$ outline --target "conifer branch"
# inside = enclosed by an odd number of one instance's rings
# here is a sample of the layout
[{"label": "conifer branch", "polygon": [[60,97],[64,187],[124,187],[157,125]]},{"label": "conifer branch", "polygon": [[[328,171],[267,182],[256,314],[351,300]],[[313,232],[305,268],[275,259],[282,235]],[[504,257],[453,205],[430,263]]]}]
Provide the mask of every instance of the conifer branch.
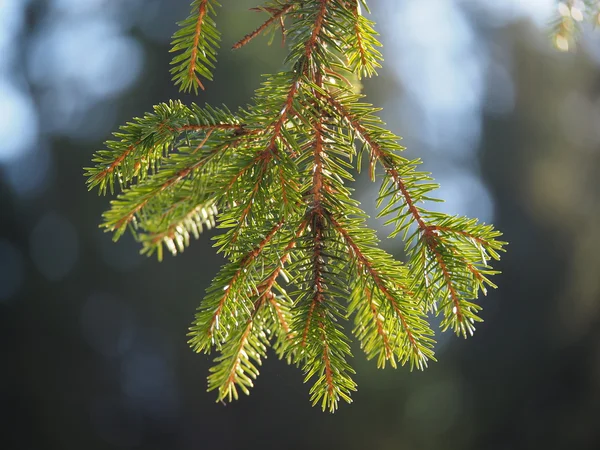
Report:
[{"label": "conifer branch", "polygon": [[382,55],[378,48],[382,45],[377,39],[378,34],[373,27],[374,23],[366,18],[361,12],[361,4],[360,0],[350,0],[348,9],[344,13],[343,18],[347,23],[346,29],[350,31],[347,36],[344,43],[343,51],[347,59],[347,64],[350,71],[357,74],[359,78],[363,76],[370,77],[376,74],[376,69],[381,67]]},{"label": "conifer branch", "polygon": [[184,250],[190,243],[190,235],[197,239],[202,232],[204,227],[211,229],[216,225],[216,218],[218,211],[214,199],[200,200],[191,192],[189,196],[184,194],[191,189],[182,189],[176,193],[171,201],[173,205],[163,212],[146,210],[143,223],[140,227],[143,231],[139,234],[139,239],[143,247],[142,253],[150,255],[157,251],[159,262],[163,257],[163,244],[174,255]]},{"label": "conifer branch", "polygon": [[206,133],[210,135],[213,131],[231,131],[237,135],[246,133],[238,118],[227,109],[217,109],[209,106],[201,108],[194,104],[188,107],[177,101],[171,101],[167,104],[162,103],[154,107],[154,112],[120,127],[120,132],[114,134],[119,140],[106,142],[108,149],[97,152],[93,160],[95,167],[86,169],[89,190],[97,186],[100,193],[106,193],[107,188],[114,193],[114,183],[118,180],[122,188],[126,188],[136,176],[139,182],[145,179],[148,175],[157,172],[162,162],[177,146],[178,139],[186,138],[185,144],[190,142],[188,132]]},{"label": "conifer branch", "polygon": [[[347,109],[337,100],[329,96],[328,102],[368,147],[371,153],[371,162],[379,162],[386,172],[387,178],[381,188],[380,203],[387,198],[389,202],[380,215],[393,215],[388,223],[396,223],[396,229],[392,235],[402,232],[406,236],[412,223],[416,224],[418,237],[414,248],[409,247],[415,238],[407,238],[407,250],[410,256],[417,255],[423,259],[418,263],[413,265],[417,291],[435,291],[435,295],[425,292],[433,309],[437,308],[437,295],[442,295],[441,308],[446,319],[442,322],[442,329],[452,328],[456,333],[465,336],[474,332],[474,322],[482,320],[475,314],[482,308],[468,301],[476,297],[479,289],[485,291],[485,282],[474,264],[482,262],[485,268],[490,255],[495,260],[504,243],[493,239],[501,234],[493,231],[490,226],[480,226],[470,220],[470,239],[478,238],[479,252],[472,262],[456,255],[465,253],[456,248],[456,243],[436,229],[437,224],[427,219],[440,220],[446,223],[457,222],[462,229],[465,225],[465,220],[428,212],[417,206],[417,201],[427,199],[426,194],[437,186],[422,182],[430,179],[428,175],[414,171],[414,165],[385,149],[401,149],[395,142],[399,139],[389,133],[373,127],[375,134],[371,133],[363,123],[375,124],[382,123],[373,116],[358,116]],[[440,274],[432,286],[428,277],[431,269],[438,270]],[[490,239],[487,246],[481,245],[486,236]],[[422,245],[425,251],[418,251]]]},{"label": "conifer branch", "polygon": [[262,359],[266,358],[268,339],[261,322],[260,312],[264,305],[264,301],[256,301],[252,314],[245,324],[235,333],[221,349],[221,355],[215,359],[216,365],[210,370],[211,374],[208,378],[208,391],[219,389],[217,401],[238,399],[238,388],[242,390],[245,394],[249,394],[249,389],[253,387],[253,381],[259,374],[257,366],[262,364]]},{"label": "conifer branch", "polygon": [[[397,269],[390,273],[390,269],[396,262],[384,252],[375,247],[376,237],[365,229],[357,230],[369,246],[363,250],[354,240],[349,231],[340,224],[334,217],[329,220],[347,244],[356,272],[355,301],[351,303],[350,312],[357,312],[357,333],[369,358],[378,355],[378,366],[383,367],[389,359],[391,366],[396,367],[395,358],[396,354],[403,364],[409,360],[411,367],[425,368],[428,359],[434,359],[432,348],[433,340],[429,337],[434,334],[429,328],[419,307],[419,299],[414,297],[414,293],[408,290],[406,276],[403,271]],[[373,317],[375,329],[367,330],[365,317],[365,307],[369,310]],[[389,267],[385,276],[375,267],[374,261],[383,262],[382,266]],[[391,343],[391,338],[400,339],[400,342]],[[390,288],[385,280],[393,281]],[[384,309],[383,302],[387,303],[388,311]],[[368,302],[364,303],[365,298]]]},{"label": "conifer branch", "polygon": [[192,90],[197,94],[198,88],[205,90],[200,77],[212,80],[212,70],[216,61],[216,50],[219,44],[220,36],[213,18],[216,7],[221,6],[214,0],[194,0],[192,4],[192,10],[189,17],[179,24],[180,28],[173,36],[171,52],[181,52],[172,59],[172,72],[174,84],[179,86],[180,90],[188,92]]},{"label": "conifer branch", "polygon": [[229,148],[225,146],[217,148],[190,164],[185,154],[182,159],[171,158],[172,162],[160,172],[150,177],[144,185],[140,184],[128,189],[111,202],[112,208],[103,215],[105,222],[101,225],[110,231],[115,232],[115,240],[119,238],[128,226],[138,218],[142,219],[143,210],[153,201],[160,203],[167,201],[175,194],[175,189],[185,179],[191,180],[194,175],[211,161],[220,152]]},{"label": "conifer branch", "polygon": [[[378,367],[404,365],[423,370],[434,357],[434,340],[427,316],[434,311],[444,316],[440,327],[463,335],[472,334],[481,308],[474,300],[489,287],[496,287],[489,278],[497,273],[489,262],[498,259],[505,243],[497,240],[501,233],[476,220],[433,212],[424,207],[436,185],[429,174],[418,170],[418,162],[402,157],[398,137],[385,129],[374,108],[353,91],[353,79],[374,75],[382,60],[373,24],[362,15],[365,0],[293,0],[271,2],[259,8],[271,17],[233,46],[238,49],[279,21],[289,44],[288,70],[269,76],[258,90],[250,106],[233,114],[230,110],[171,102],[155,106],[154,111],[125,125],[94,157],[95,167],[85,169],[89,187],[113,192],[117,180],[122,190],[104,216],[103,226],[118,238],[128,227],[142,244],[142,251],[162,258],[164,245],[173,254],[180,252],[207,226],[220,228],[215,247],[228,259],[207,289],[189,333],[191,347],[198,352],[219,351],[208,379],[209,390],[217,390],[217,400],[235,400],[241,392],[248,394],[271,345],[279,357],[302,367],[306,381],[311,380],[310,401],[333,412],[341,401],[351,402],[351,393],[357,389],[348,360],[352,355],[342,324],[352,319],[353,331],[368,359],[376,359]],[[174,81],[183,90],[203,88],[200,77],[210,79],[219,37],[213,20],[216,0],[193,0],[192,13],[174,36]],[[377,167],[383,170],[378,206],[393,230],[389,237],[401,236],[405,243],[407,262],[401,263],[379,248],[376,233],[366,225],[366,215],[352,195],[351,184],[365,154],[368,159],[371,180],[377,179]]]}]

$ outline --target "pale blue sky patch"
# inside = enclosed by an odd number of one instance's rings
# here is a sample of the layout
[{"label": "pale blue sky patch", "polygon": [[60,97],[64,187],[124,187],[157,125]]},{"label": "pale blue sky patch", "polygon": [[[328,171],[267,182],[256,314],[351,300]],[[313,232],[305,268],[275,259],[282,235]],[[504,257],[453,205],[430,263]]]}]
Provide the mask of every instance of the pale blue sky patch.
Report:
[{"label": "pale blue sky patch", "polygon": [[0,164],[8,163],[17,159],[20,155],[30,151],[32,147],[37,141],[38,125],[38,118],[35,107],[29,95],[18,88],[6,78],[0,78]]}]

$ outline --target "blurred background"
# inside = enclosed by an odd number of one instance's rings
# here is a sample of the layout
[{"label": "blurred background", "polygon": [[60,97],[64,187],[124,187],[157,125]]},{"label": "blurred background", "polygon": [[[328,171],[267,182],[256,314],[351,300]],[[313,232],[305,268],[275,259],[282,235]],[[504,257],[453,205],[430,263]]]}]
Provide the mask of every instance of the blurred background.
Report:
[{"label": "blurred background", "polygon": [[[273,448],[417,450],[599,449],[600,437],[600,32],[585,31],[578,50],[565,54],[552,49],[548,24],[557,7],[553,0],[373,0],[369,2],[384,44],[385,67],[377,78],[363,82],[370,101],[385,108],[382,115],[392,131],[403,136],[409,157],[422,157],[441,185],[442,210],[477,217],[498,227],[510,245],[498,267],[504,273],[493,280],[501,287],[482,299],[484,322],[469,341],[440,333],[436,363],[423,373],[401,369],[380,371],[355,347],[358,393],[333,416],[310,407],[300,371],[270,356],[251,396],[226,406],[214,403],[215,393],[206,393],[206,378],[212,357],[194,354],[186,345],[186,332],[205,289],[220,266],[208,233],[177,258],[169,257],[161,263],[138,255],[139,247],[129,236],[116,243],[97,227],[110,199],[86,191],[82,169],[118,125],[151,109],[153,104],[173,98],[232,107],[247,104],[263,75],[280,69],[285,53],[277,38],[269,48],[263,38],[234,53],[229,46],[260,23],[262,16],[248,11],[258,0],[225,1],[218,20],[224,38],[215,80],[196,98],[179,95],[170,82],[168,48],[176,21],[187,17],[189,0],[0,0],[0,416],[0,449],[42,449],[50,450],[167,449],[171,450]],[[373,216],[376,187],[361,177],[355,186],[358,198]],[[384,247],[400,256],[402,242],[387,240]],[[372,221],[385,238],[381,222]]]}]

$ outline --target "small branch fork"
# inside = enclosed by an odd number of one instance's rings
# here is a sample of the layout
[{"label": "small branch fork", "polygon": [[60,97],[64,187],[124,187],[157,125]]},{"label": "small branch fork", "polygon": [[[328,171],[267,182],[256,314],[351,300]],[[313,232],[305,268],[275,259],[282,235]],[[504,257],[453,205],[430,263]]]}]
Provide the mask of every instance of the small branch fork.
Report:
[{"label": "small branch fork", "polygon": [[[229,372],[226,383],[222,386],[222,391],[229,391],[235,383],[237,369],[240,363],[240,357],[253,328],[256,315],[267,301],[275,308],[278,320],[288,339],[292,337],[289,325],[283,315],[274,295],[271,290],[276,280],[288,259],[290,254],[296,243],[296,239],[303,233],[306,226],[306,221],[300,224],[295,236],[287,245],[279,261],[279,265],[268,278],[264,280],[257,288],[259,295],[254,303],[254,308],[251,315],[248,319],[237,350],[235,359]],[[264,248],[267,240],[271,240],[284,224],[283,220],[276,225],[262,242]],[[262,249],[258,246],[251,254],[247,255],[248,258],[256,258]],[[217,320],[214,315],[213,323]],[[235,273],[238,277],[240,272]],[[222,309],[223,299],[220,308]],[[212,331],[212,323],[210,329]]]},{"label": "small branch fork", "polygon": [[[170,131],[175,133],[179,133],[187,131],[206,131],[207,133],[211,133],[216,130],[226,131],[228,130],[232,130],[234,136],[246,135],[251,134],[256,134],[260,130],[250,130],[246,129],[244,124],[228,123],[223,123],[207,125],[186,125],[179,127],[169,127],[165,121],[158,125],[158,132],[165,128]],[[118,168],[129,155],[135,150],[137,146],[141,144],[142,138],[126,148],[111,164],[92,178],[95,183],[101,181]]]},{"label": "small branch fork", "polygon": [[[179,127],[168,127],[166,122],[159,125],[159,130],[165,127],[172,132],[197,131],[232,130],[234,135],[260,134],[262,130],[247,130],[244,124],[230,123],[223,123],[211,125],[186,125]],[[278,138],[280,138],[282,128],[290,114],[296,114],[292,106],[294,98],[300,86],[300,79],[296,79],[292,84],[288,93],[281,115],[273,125],[273,133],[268,146],[270,150],[274,149]],[[194,36],[194,44],[189,72],[197,81],[200,87],[205,88],[195,74],[195,68],[198,44],[202,30],[202,24],[206,14],[207,0],[201,0],[199,7],[199,13]],[[310,38],[306,43],[304,56],[306,60],[310,59],[323,25],[327,4],[331,0],[321,0],[321,7]],[[94,182],[101,181],[117,169],[143,140],[139,140],[125,149],[108,167],[93,177]],[[274,20],[281,18],[296,6],[292,4],[288,4],[279,9],[267,9],[273,16],[262,25],[266,28]],[[243,38],[234,48],[239,48],[261,32],[262,29]],[[131,220],[137,209],[132,215],[125,219],[125,223]],[[171,184],[167,182],[165,188]]]},{"label": "small branch fork", "polygon": [[[289,242],[280,260],[280,264],[264,282],[258,286],[259,297],[255,303],[255,309],[242,336],[240,351],[244,346],[252,327],[252,320],[256,312],[266,300],[273,302],[272,288],[298,238],[304,231],[310,220],[314,238],[313,255],[315,293],[302,339],[302,347],[306,344],[307,334],[313,314],[317,304],[323,301],[323,278],[322,273],[324,262],[321,253],[323,246],[323,211],[321,203],[321,191],[323,187],[323,170],[321,156],[323,149],[322,126],[320,119],[315,126],[316,134],[314,144],[315,167],[313,176],[312,203],[312,216],[303,222],[297,231],[296,238]],[[282,128],[291,115],[297,114],[293,109],[293,102],[300,85],[300,76],[291,85],[279,118],[272,124],[273,132],[267,148],[257,156],[262,160],[263,170],[277,148],[277,141],[280,137]],[[270,9],[271,17],[253,32],[247,35],[235,44],[232,48],[239,48],[245,45],[258,35],[276,20],[281,19],[283,29],[283,16],[295,6],[287,3],[282,9]],[[309,40],[305,43],[305,51],[303,57],[306,61],[310,60],[323,25],[328,0],[321,0],[321,7]],[[329,394],[333,395],[335,387],[333,381],[331,364],[328,347],[325,343],[323,358],[325,366]],[[245,266],[244,262],[234,276],[213,317],[209,331],[212,332],[213,327],[229,293],[229,290]],[[230,387],[235,380],[235,374],[240,360],[237,359],[232,368],[225,387]],[[289,327],[279,309],[275,307],[281,326],[289,336]],[[324,324],[320,323],[320,328],[325,338]],[[252,192],[256,193],[258,182]],[[273,235],[278,231],[274,229]],[[269,234],[269,240],[273,236]]]},{"label": "small branch fork", "polygon": [[[279,117],[272,126],[273,128],[272,136],[266,149],[257,155],[256,161],[262,160],[263,167],[251,195],[254,196],[259,188],[267,165],[277,152],[277,141],[281,136],[281,131],[286,122],[291,114],[295,115],[296,113],[293,108],[293,102],[300,85],[300,80],[298,77],[291,85],[287,95],[283,108]],[[321,0],[321,7],[318,15],[310,38],[305,45],[305,51],[304,58],[309,61],[323,26],[323,21],[326,14],[327,3],[331,0]],[[279,16],[292,9],[293,5],[288,4],[281,9]],[[247,166],[233,180],[229,187],[247,170],[252,166]],[[243,212],[245,217],[250,212],[251,202],[248,202],[249,208]],[[239,133],[244,130],[243,125],[236,125],[242,128],[236,129]]]},{"label": "small branch fork", "polygon": [[264,239],[249,253],[244,256],[240,262],[240,266],[239,267],[232,277],[229,283],[225,289],[225,292],[220,301],[217,308],[213,314],[212,318],[207,331],[208,337],[212,336],[213,331],[219,317],[224,306],[232,291],[235,291],[232,288],[235,284],[240,276],[244,273],[247,268],[262,252],[267,244],[269,243],[284,224],[284,220],[281,220],[277,223],[276,223]]},{"label": "small branch fork", "polygon": [[[205,131],[209,132],[216,130],[232,130],[234,136],[240,136],[254,134],[260,134],[263,130],[248,130],[244,124],[231,123],[223,123],[211,125],[186,125],[179,127],[168,127],[166,123],[162,123],[158,129],[165,127],[172,132],[197,131]],[[294,98],[300,86],[300,78],[292,83],[279,119],[273,124],[273,132],[267,150],[275,150],[277,140],[281,135],[281,129],[291,114],[296,114],[292,106]],[[305,45],[305,59],[310,59],[323,25],[327,3],[331,0],[321,0],[321,7],[310,38]],[[119,167],[122,163],[141,142],[140,140],[130,146],[105,169],[94,176],[93,180],[97,182],[102,180]],[[191,73],[195,68],[195,53],[197,49],[197,44],[201,31],[202,21],[205,15],[207,0],[202,0],[199,6],[199,18],[196,28],[195,42],[192,59]],[[124,218],[123,222],[119,221],[118,228],[131,221],[133,217],[146,203],[145,201],[140,207]],[[169,180],[157,191],[162,191],[181,178]],[[285,5],[281,10],[280,16],[291,10],[294,5]]]},{"label": "small branch fork", "polygon": [[[208,336],[211,336],[215,325],[227,299],[232,291],[232,287],[248,267],[253,262],[261,255],[264,249],[286,223],[283,219],[274,226],[257,247],[256,247],[241,260],[240,266],[232,277],[230,282],[213,315],[208,331]],[[255,310],[257,305],[266,299],[273,303],[274,297],[271,291],[281,271],[288,260],[292,249],[296,246],[296,241],[304,231],[307,225],[306,219],[299,226],[294,237],[286,246],[283,251],[283,255],[279,258],[279,264],[273,271],[257,288],[259,295],[255,303]],[[279,309],[276,308],[283,327],[289,335],[289,327],[281,315]]]},{"label": "small branch fork", "polygon": [[267,11],[272,16],[268,19],[256,29],[245,36],[232,46],[233,49],[238,49],[248,44],[253,39],[259,35],[271,25],[271,24],[279,19],[282,32],[283,39],[285,39],[285,28],[283,19],[286,13],[290,12],[297,5],[291,4],[287,4],[280,9],[276,8],[250,8],[254,11]]},{"label": "small branch fork", "polygon": [[[275,308],[278,320],[288,339],[292,339],[292,335],[289,325],[285,319],[274,294],[272,292],[272,288],[276,280],[288,259],[292,249],[296,246],[296,241],[304,231],[307,225],[306,220],[300,224],[297,230],[295,236],[287,245],[279,261],[279,266],[258,286],[257,290],[259,294],[254,303],[254,307],[251,315],[246,322],[244,331],[240,340],[232,366],[228,373],[227,379],[221,388],[221,392],[230,392],[233,388],[244,348],[254,326],[254,321],[257,314],[267,301]],[[241,274],[246,265],[255,259],[262,251],[267,244],[284,225],[283,220],[276,224],[270,232],[263,240],[260,245],[244,258],[248,263],[240,268],[233,277],[229,286],[230,288]],[[212,336],[212,331],[229,293],[229,288],[221,301],[218,308],[213,316],[211,324],[208,331],[209,333],[208,337]]]},{"label": "small branch fork", "polygon": [[131,222],[136,214],[155,196],[159,194],[186,177],[194,171],[201,169],[205,164],[209,162],[212,157],[228,149],[239,142],[243,138],[241,137],[235,140],[227,142],[220,146],[216,147],[207,155],[189,167],[179,170],[175,175],[169,178],[159,186],[145,196],[143,200],[136,205],[118,220],[111,229],[119,229]]}]

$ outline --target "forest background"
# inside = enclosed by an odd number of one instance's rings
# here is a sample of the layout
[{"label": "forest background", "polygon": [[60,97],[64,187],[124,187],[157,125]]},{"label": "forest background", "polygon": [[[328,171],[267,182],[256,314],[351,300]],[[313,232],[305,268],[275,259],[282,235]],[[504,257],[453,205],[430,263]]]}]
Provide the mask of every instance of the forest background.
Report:
[{"label": "forest background", "polygon": [[[5,0],[0,5],[0,347],[0,414],[4,416],[0,446],[9,449],[194,449],[212,446],[231,448],[462,449],[592,449],[600,446],[597,419],[600,415],[600,183],[600,34],[585,33],[578,51],[563,54],[552,48],[548,25],[556,6],[551,0],[511,1],[478,0],[370,1],[381,36],[385,65],[379,77],[363,82],[369,102],[385,107],[382,116],[391,130],[403,137],[408,156],[421,158],[440,184],[443,210],[495,223],[511,246],[497,266],[503,273],[494,280],[501,287],[483,299],[483,319],[475,337],[466,341],[442,334],[436,351],[440,360],[423,373],[404,369],[380,371],[355,350],[359,392],[333,416],[310,407],[300,372],[271,356],[265,363],[252,396],[225,407],[214,403],[214,395],[205,392],[210,358],[194,354],[186,344],[185,332],[205,289],[221,263],[206,235],[175,259],[169,256],[161,263],[138,255],[139,246],[127,236],[116,244],[97,227],[108,200],[88,193],[81,170],[118,125],[171,98],[233,107],[246,104],[265,73],[277,71],[285,54],[277,39],[267,48],[263,39],[235,52],[227,48],[261,22],[252,0],[225,1],[218,20],[224,38],[214,81],[197,97],[178,94],[168,74],[170,37],[189,8],[188,0]],[[362,176],[355,187],[364,208],[374,216],[375,188]],[[401,242],[383,239],[385,248],[400,257]],[[384,239],[382,224],[372,221]]]}]

